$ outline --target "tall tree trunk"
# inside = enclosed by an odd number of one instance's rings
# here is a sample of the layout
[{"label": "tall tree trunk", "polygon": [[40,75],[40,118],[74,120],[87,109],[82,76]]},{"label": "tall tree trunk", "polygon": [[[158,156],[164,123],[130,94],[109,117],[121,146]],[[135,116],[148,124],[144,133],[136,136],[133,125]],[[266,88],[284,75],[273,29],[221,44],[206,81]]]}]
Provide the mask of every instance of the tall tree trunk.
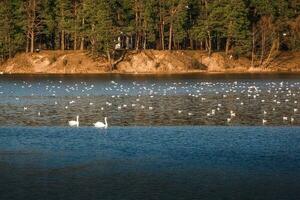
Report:
[{"label": "tall tree trunk", "polygon": [[161,25],[161,40],[162,50],[165,50],[165,46],[164,37],[165,37],[164,32],[165,27],[164,24],[166,22],[163,21]]},{"label": "tall tree trunk", "polygon": [[83,51],[84,49],[84,37],[82,37],[81,40],[80,46],[80,50]]},{"label": "tall tree trunk", "polygon": [[194,50],[194,39],[193,41],[192,37],[189,38],[190,44],[191,51],[192,50]]},{"label": "tall tree trunk", "polygon": [[221,46],[220,48],[221,44],[220,37],[218,33],[216,39],[217,47],[217,51],[221,51],[220,50]]},{"label": "tall tree trunk", "polygon": [[147,34],[146,32],[144,38],[143,49],[146,50],[147,48]]},{"label": "tall tree trunk", "polygon": [[11,36],[8,36],[8,48],[9,58],[13,57],[12,56],[12,49],[11,40]]},{"label": "tall tree trunk", "polygon": [[26,37],[27,35],[26,40],[26,53],[29,53],[29,49],[30,49],[29,45],[30,45],[29,37],[29,33],[27,30],[27,33]]},{"label": "tall tree trunk", "polygon": [[139,48],[140,40],[140,21],[139,17],[140,19],[139,12],[139,4],[138,6],[136,1],[135,14],[135,18],[136,34],[136,50],[140,49]]},{"label": "tall tree trunk", "polygon": [[33,30],[32,29],[30,36],[31,34],[31,39],[30,37],[31,41],[31,45],[30,52],[33,53],[34,51],[34,46],[35,38],[35,34]]},{"label": "tall tree trunk", "polygon": [[113,64],[109,50],[106,51],[109,63],[110,67],[110,72],[114,71],[113,70]]},{"label": "tall tree trunk", "polygon": [[261,48],[261,52],[260,65],[264,64],[263,63],[264,58],[265,54],[265,45],[266,39],[265,30],[262,30],[262,35]]},{"label": "tall tree trunk", "polygon": [[91,52],[94,57],[95,49],[95,40],[93,39],[90,40],[91,44]]},{"label": "tall tree trunk", "polygon": [[65,49],[65,32],[63,29],[61,32],[61,50],[64,51]]},{"label": "tall tree trunk", "polygon": [[126,35],[126,49],[129,49],[130,38]]},{"label": "tall tree trunk", "polygon": [[165,28],[164,9],[164,0],[159,0],[159,5],[160,3],[159,7],[160,7],[159,11],[160,19],[160,35],[159,33],[160,37],[161,49],[163,50],[165,49],[165,45],[164,38],[165,40],[164,36],[165,38],[164,33]]},{"label": "tall tree trunk", "polygon": [[225,54],[228,55],[231,41],[231,39],[229,36],[226,40],[226,43]]},{"label": "tall tree trunk", "polygon": [[137,31],[136,38],[136,50],[139,50],[140,38],[139,31]]},{"label": "tall tree trunk", "polygon": [[[81,37],[80,50],[83,51],[84,49],[84,36]],[[85,20],[83,17],[82,22],[82,23],[83,28],[85,24]]]},{"label": "tall tree trunk", "polygon": [[255,45],[256,41],[255,34],[255,27],[253,23],[252,30],[252,54],[251,58],[252,56],[251,61],[251,66],[254,67],[255,55]]},{"label": "tall tree trunk", "polygon": [[169,48],[167,49],[172,50],[172,45],[173,31],[173,19],[171,19],[169,31]]},{"label": "tall tree trunk", "polygon": [[32,9],[33,13],[31,14],[33,14],[31,27],[31,51],[29,52],[33,53],[34,51],[35,35],[35,31],[36,15],[36,0],[33,0],[32,3]]},{"label": "tall tree trunk", "polygon": [[267,58],[265,62],[263,64],[264,67],[266,67],[270,64],[271,60],[272,56],[273,57],[277,54],[278,50],[277,48],[279,43],[279,38],[275,39],[272,43],[272,46],[269,53]]},{"label": "tall tree trunk", "polygon": [[74,15],[73,17],[75,18],[74,31],[74,46],[73,48],[76,52],[77,48],[77,27],[78,19],[77,14],[78,16],[77,9],[77,1],[74,1]]},{"label": "tall tree trunk", "polygon": [[211,34],[209,30],[208,32],[208,39],[207,43],[208,51],[208,55],[211,56],[212,52],[212,47]]},{"label": "tall tree trunk", "polygon": [[234,21],[230,21],[229,24],[227,32],[226,46],[225,51],[226,51],[226,55],[228,55],[231,43],[232,36],[233,22]]},{"label": "tall tree trunk", "polygon": [[77,49],[77,32],[75,30],[74,37],[74,51],[78,50]]},{"label": "tall tree trunk", "polygon": [[280,42],[281,44],[280,40],[280,36],[279,33],[277,33],[277,37],[276,50],[278,52],[280,48]]}]

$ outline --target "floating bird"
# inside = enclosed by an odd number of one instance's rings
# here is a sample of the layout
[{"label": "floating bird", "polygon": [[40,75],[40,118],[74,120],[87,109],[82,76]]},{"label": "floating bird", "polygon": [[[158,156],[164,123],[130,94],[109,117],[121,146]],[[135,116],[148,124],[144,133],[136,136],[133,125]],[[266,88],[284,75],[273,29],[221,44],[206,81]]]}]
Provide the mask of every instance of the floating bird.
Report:
[{"label": "floating bird", "polygon": [[94,127],[99,128],[103,128],[107,129],[108,128],[107,117],[104,118],[105,123],[101,122],[98,122],[94,123]]},{"label": "floating bird", "polygon": [[69,126],[73,127],[77,126],[75,127],[79,127],[79,116],[77,116],[76,119],[76,121],[71,121],[67,122],[69,123]]},{"label": "floating bird", "polygon": [[231,117],[235,117],[237,115],[232,111],[231,110],[230,115]]},{"label": "floating bird", "polygon": [[298,112],[298,109],[296,108],[294,108],[294,113]]},{"label": "floating bird", "polygon": [[267,120],[263,119],[262,122],[264,126],[267,122]]}]

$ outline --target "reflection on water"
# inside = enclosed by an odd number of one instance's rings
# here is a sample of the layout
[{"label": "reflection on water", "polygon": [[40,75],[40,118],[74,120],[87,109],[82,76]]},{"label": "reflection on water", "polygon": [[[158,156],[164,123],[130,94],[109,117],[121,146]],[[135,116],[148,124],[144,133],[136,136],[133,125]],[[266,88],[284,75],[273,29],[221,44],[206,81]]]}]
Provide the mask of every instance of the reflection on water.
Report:
[{"label": "reflection on water", "polygon": [[113,75],[80,77],[72,76],[0,76],[0,126],[66,126],[69,120],[75,119],[76,115],[80,115],[80,126],[89,126],[96,121],[102,121],[106,115],[111,126],[135,126],[186,125],[300,125],[300,108],[299,104],[300,98],[300,75],[285,74],[285,75],[215,75],[207,76],[203,75],[161,76],[146,76],[142,77]]}]

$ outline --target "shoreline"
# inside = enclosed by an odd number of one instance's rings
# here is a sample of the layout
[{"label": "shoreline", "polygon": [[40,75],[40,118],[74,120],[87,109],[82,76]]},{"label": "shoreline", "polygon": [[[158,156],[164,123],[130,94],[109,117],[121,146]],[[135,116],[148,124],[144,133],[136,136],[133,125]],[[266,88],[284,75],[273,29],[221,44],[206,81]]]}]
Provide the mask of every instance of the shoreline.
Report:
[{"label": "shoreline", "polygon": [[218,75],[299,75],[300,77],[300,71],[247,71],[243,72],[239,71],[235,72],[234,71],[226,72],[206,72],[200,71],[196,72],[194,71],[192,72],[183,72],[161,73],[136,73],[112,72],[90,73],[1,73],[0,76],[15,76],[13,75],[20,76],[94,76],[109,75],[140,76],[172,76],[183,75],[181,76],[188,75],[205,75],[209,76]]},{"label": "shoreline", "polygon": [[39,53],[30,54],[22,53],[0,65],[0,75],[8,74],[35,75],[107,75],[111,74],[130,75],[172,75],[195,74],[205,74],[209,75],[218,74],[267,74],[290,73],[300,73],[300,52],[285,52],[273,62],[269,65],[264,67],[251,67],[251,61],[244,57],[234,60],[221,53],[215,53],[209,56],[204,52],[198,51],[162,51],[146,50],[139,52],[129,52],[115,67],[113,71],[110,70],[110,67],[105,59],[95,60],[88,55],[88,52],[77,52],[43,51]]}]

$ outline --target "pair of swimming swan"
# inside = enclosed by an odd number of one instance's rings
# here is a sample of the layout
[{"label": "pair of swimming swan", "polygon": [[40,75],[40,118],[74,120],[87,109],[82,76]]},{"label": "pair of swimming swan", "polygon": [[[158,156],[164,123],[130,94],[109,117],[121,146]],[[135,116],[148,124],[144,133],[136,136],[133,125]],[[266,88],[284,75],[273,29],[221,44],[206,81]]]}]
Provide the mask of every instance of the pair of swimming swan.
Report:
[{"label": "pair of swimming swan", "polygon": [[[93,124],[95,128],[106,128],[104,129],[108,128],[107,117],[104,118],[105,123],[101,122],[97,122]],[[77,116],[76,119],[76,121],[71,121],[67,122],[69,123],[69,126],[74,127],[79,127],[79,116]]]}]

